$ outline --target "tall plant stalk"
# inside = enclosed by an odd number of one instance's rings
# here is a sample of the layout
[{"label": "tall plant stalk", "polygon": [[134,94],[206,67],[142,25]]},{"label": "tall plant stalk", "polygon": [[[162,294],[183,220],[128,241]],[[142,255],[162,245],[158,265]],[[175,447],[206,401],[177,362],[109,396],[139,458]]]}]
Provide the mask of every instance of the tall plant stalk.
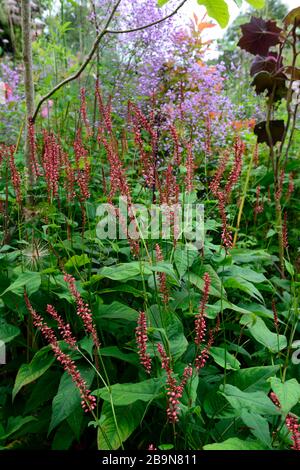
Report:
[{"label": "tall plant stalk", "polygon": [[25,153],[30,185],[32,186],[34,178],[31,166],[30,157],[30,144],[28,124],[30,119],[33,117],[34,109],[34,91],[33,72],[32,49],[31,13],[31,9],[30,0],[21,0],[22,33],[23,51],[24,77],[25,96],[26,104],[27,128],[26,136]]}]

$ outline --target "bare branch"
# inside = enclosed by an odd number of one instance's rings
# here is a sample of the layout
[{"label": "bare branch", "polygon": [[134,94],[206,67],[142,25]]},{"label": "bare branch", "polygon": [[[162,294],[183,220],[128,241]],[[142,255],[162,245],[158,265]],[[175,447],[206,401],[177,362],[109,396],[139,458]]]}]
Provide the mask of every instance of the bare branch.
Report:
[{"label": "bare branch", "polygon": [[88,64],[91,60],[101,40],[106,33],[107,32],[107,28],[111,22],[115,14],[115,13],[121,2],[121,0],[118,0],[113,8],[109,17],[105,25],[103,30],[97,35],[92,47],[89,53],[84,61],[80,67],[76,72],[65,79],[59,83],[51,90],[45,95],[41,98],[36,107],[32,117],[33,121],[35,121],[40,108],[43,103],[48,99],[57,91],[69,82],[74,80],[79,77]]},{"label": "bare branch", "polygon": [[130,29],[124,30],[107,30],[108,35],[109,34],[121,34],[134,32],[149,28],[156,25],[161,23],[174,16],[182,7],[186,2],[188,0],[183,0],[176,8],[174,11],[159,20],[156,21],[142,26]]}]

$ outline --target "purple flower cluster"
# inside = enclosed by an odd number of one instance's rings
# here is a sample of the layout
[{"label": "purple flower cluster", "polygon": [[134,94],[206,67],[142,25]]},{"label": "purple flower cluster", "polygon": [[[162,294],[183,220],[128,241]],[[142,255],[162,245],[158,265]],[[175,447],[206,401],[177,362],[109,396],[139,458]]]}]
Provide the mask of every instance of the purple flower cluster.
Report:
[{"label": "purple flower cluster", "polygon": [[18,134],[21,123],[21,100],[22,102],[21,89],[20,70],[12,68],[9,64],[2,62],[0,64],[0,143],[12,144],[15,140],[15,138]]},{"label": "purple flower cluster", "polygon": [[[113,89],[115,110],[124,115],[125,102],[133,96],[143,104],[150,103],[154,100],[165,118],[167,127],[177,122],[182,125],[184,120],[184,132],[196,151],[211,149],[215,146],[219,147],[224,145],[231,130],[232,121],[236,120],[238,110],[234,108],[229,98],[224,95],[224,77],[225,67],[221,64],[210,67],[203,59],[203,52],[199,40],[191,27],[183,27],[176,14],[169,19],[150,28],[125,34],[120,37],[109,38],[110,47],[115,51],[110,57],[110,66],[106,72],[101,72],[102,85],[109,84],[108,88]],[[130,29],[139,27],[159,20],[178,5],[178,0],[172,0],[163,8],[157,8],[157,0],[122,0],[112,29]],[[108,0],[97,0],[96,5],[99,19],[103,19],[103,13]]]}]

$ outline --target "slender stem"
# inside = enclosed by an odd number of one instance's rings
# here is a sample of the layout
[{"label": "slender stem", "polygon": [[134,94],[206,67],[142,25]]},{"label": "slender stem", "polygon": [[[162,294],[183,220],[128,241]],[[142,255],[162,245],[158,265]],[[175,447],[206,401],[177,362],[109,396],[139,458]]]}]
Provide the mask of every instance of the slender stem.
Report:
[{"label": "slender stem", "polygon": [[235,246],[237,241],[239,228],[240,228],[241,217],[242,217],[244,205],[248,189],[251,171],[252,169],[254,156],[254,152],[253,150],[251,157],[248,168],[245,183],[244,185],[242,198],[239,206],[239,210],[237,219],[236,230],[234,236],[233,245],[233,249]]}]

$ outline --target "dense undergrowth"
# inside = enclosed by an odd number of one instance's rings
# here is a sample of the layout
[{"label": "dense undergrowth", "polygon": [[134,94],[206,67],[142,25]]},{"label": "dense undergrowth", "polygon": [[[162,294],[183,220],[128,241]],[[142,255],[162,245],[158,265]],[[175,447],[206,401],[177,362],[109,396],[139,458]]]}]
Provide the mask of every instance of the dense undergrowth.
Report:
[{"label": "dense undergrowth", "polygon": [[[0,366],[0,449],[169,449],[300,450],[298,417],[300,413],[299,322],[299,144],[298,117],[299,89],[297,57],[291,52],[297,41],[299,12],[298,8],[278,29],[272,21],[253,18],[242,30],[240,46],[256,56],[253,84],[262,98],[257,112],[255,102],[248,103],[247,113],[234,106],[226,92],[226,67],[207,63],[202,32],[209,28],[207,20],[196,17],[189,31],[175,33],[164,64],[158,64],[157,54],[152,55],[152,70],[144,71],[143,63],[127,69],[131,100],[117,79],[113,87],[97,72],[96,80],[86,77],[87,84],[71,85],[43,107],[41,120],[29,121],[29,167],[26,163],[21,129],[10,142],[10,135],[0,144],[0,216],[2,241],[0,251],[0,340],[6,345],[6,363]],[[171,234],[150,232],[154,207],[165,206]],[[186,232],[178,224],[178,213],[188,205],[204,216],[192,220]],[[19,79],[14,78],[1,111],[7,120],[14,94],[23,93]],[[257,40],[257,26],[268,34],[271,30],[273,41]],[[58,53],[59,61],[66,47],[65,38]],[[134,83],[135,74],[146,78],[143,83]],[[44,39],[39,39],[34,48],[42,48]],[[15,124],[18,115],[13,112],[10,123]],[[111,237],[103,237],[109,228]]]}]

